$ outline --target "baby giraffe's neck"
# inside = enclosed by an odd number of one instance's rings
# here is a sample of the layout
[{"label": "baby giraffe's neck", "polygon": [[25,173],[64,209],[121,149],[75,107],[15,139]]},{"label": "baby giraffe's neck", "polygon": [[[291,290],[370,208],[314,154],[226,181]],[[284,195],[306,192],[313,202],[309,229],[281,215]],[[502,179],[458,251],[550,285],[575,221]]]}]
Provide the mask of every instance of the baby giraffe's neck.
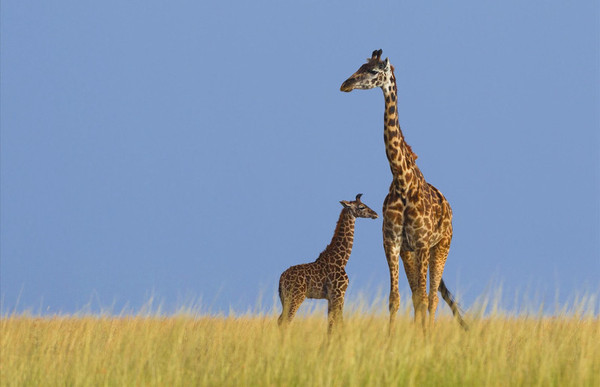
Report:
[{"label": "baby giraffe's neck", "polygon": [[341,267],[345,267],[351,254],[353,244],[355,220],[356,218],[352,215],[350,209],[345,208],[341,211],[334,234],[330,243],[324,251],[320,255],[316,262],[325,263],[329,265],[333,265]]}]

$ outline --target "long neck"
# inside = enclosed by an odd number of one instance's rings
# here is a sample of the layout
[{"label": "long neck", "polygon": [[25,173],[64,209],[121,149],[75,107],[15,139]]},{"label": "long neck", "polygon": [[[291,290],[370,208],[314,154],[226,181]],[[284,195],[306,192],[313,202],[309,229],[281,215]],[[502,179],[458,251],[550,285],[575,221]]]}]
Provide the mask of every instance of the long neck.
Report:
[{"label": "long neck", "polygon": [[351,214],[349,209],[344,208],[340,214],[333,237],[330,243],[327,247],[321,254],[317,260],[318,261],[329,264],[333,264],[337,266],[344,267],[347,263],[352,250],[354,235],[355,217]]},{"label": "long neck", "polygon": [[384,130],[384,139],[386,150],[386,154],[390,165],[391,171],[395,178],[409,184],[413,177],[414,171],[418,169],[415,162],[416,156],[410,147],[405,141],[403,134],[399,125],[397,103],[397,88],[394,74],[392,69],[388,78],[382,87],[385,99]]}]

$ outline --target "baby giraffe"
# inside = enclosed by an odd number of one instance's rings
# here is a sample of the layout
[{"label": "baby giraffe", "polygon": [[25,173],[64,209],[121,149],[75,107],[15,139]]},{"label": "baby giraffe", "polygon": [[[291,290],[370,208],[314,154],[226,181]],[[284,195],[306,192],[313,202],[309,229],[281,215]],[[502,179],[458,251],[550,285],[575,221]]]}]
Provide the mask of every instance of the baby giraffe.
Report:
[{"label": "baby giraffe", "polygon": [[328,332],[331,333],[336,322],[342,320],[344,297],[349,281],[345,268],[350,256],[353,244],[355,222],[356,218],[370,218],[374,219],[378,217],[377,213],[361,202],[361,194],[357,194],[355,201],[340,201],[343,207],[331,242],[314,262],[292,266],[282,273],[279,283],[279,294],[283,310],[278,320],[279,326],[286,326],[292,319],[305,298],[328,299]]}]

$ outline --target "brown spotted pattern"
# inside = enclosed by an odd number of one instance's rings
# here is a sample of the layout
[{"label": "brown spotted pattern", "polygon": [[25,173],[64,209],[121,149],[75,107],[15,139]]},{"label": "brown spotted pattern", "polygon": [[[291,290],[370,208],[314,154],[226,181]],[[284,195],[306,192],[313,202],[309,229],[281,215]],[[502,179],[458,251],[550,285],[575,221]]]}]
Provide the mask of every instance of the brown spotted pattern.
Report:
[{"label": "brown spotted pattern", "polygon": [[345,268],[351,254],[353,243],[355,222],[356,218],[377,218],[377,213],[361,202],[361,194],[357,194],[355,201],[340,201],[343,207],[338,220],[333,237],[330,243],[314,262],[292,266],[282,273],[279,283],[279,294],[283,310],[278,320],[279,326],[286,326],[293,318],[303,301],[307,298],[328,300],[328,331],[331,332],[336,322],[341,322],[344,302],[344,296],[349,283],[348,277]]},{"label": "brown spotted pattern", "polygon": [[[434,318],[438,303],[437,291],[439,290],[462,326],[466,327],[456,303],[442,280],[442,276],[452,237],[452,211],[450,205],[440,191],[426,181],[416,163],[417,157],[405,140],[398,121],[397,98],[397,89],[393,66],[389,63],[389,59],[381,60],[382,50],[375,50],[369,60],[341,85],[341,91],[349,92],[355,89],[368,89],[379,87],[383,90],[385,101],[384,126],[384,140],[386,153],[393,177],[389,192],[383,204],[383,242],[390,273],[391,284],[389,301],[390,325],[391,330],[399,307],[399,257],[400,255],[411,290],[416,322],[420,321],[424,330],[426,327],[426,316],[429,311],[429,325],[433,325]],[[427,291],[427,274],[429,270],[429,295]]]}]

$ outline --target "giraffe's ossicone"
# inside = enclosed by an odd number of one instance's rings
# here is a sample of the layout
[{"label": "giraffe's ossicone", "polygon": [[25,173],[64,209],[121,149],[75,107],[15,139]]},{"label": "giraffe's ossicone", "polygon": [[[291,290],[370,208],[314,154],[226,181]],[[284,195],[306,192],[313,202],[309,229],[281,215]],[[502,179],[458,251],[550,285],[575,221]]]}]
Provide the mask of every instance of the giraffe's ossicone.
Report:
[{"label": "giraffe's ossicone", "polygon": [[279,326],[286,326],[293,318],[303,301],[307,298],[328,300],[328,331],[331,332],[335,324],[342,320],[344,297],[349,281],[345,268],[351,254],[353,243],[355,222],[356,218],[370,218],[374,219],[378,217],[377,213],[361,202],[362,194],[358,194],[354,201],[340,201],[343,207],[338,220],[333,237],[330,243],[314,262],[292,266],[282,273],[279,282],[279,295],[283,310],[278,320]]},{"label": "giraffe's ossicone", "polygon": [[[381,88],[385,99],[384,126],[384,140],[386,152],[393,178],[389,191],[383,205],[383,242],[390,273],[390,289],[389,306],[391,331],[399,305],[399,256],[401,257],[411,291],[415,315],[415,320],[420,320],[424,330],[426,326],[425,316],[429,311],[429,325],[433,325],[438,302],[437,290],[439,290],[462,326],[466,328],[457,304],[445,285],[442,276],[452,237],[452,211],[448,202],[440,191],[426,181],[416,163],[416,156],[405,140],[398,121],[397,96],[397,88],[394,70],[388,59],[381,60],[382,50],[374,50],[370,59],[363,65],[341,85],[340,90],[346,92],[359,89]],[[427,274],[429,270],[429,295],[427,291]]]}]

